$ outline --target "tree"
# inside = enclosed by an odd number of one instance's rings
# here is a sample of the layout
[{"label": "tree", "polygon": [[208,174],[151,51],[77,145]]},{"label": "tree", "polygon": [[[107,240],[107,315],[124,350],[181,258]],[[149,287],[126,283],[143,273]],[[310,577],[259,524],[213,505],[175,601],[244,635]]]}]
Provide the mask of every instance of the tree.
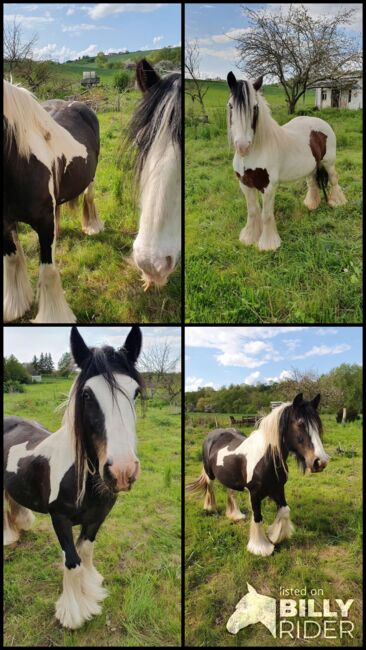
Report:
[{"label": "tree", "polygon": [[52,78],[52,69],[49,61],[34,61],[30,57],[19,62],[17,68],[20,76],[32,92],[35,92]]},{"label": "tree", "polygon": [[26,383],[26,384],[31,382],[31,377],[27,371],[14,355],[12,355],[4,360],[4,382],[13,381],[17,381],[21,383]]},{"label": "tree", "polygon": [[11,24],[5,24],[4,31],[4,57],[9,67],[9,71],[11,75],[18,68],[20,63],[26,59],[31,58],[34,47],[38,39],[37,35],[35,34],[27,41],[23,41],[21,24],[14,19]]},{"label": "tree", "polygon": [[58,363],[58,371],[59,375],[64,377],[68,377],[71,372],[73,371],[74,367],[74,361],[71,354],[69,352],[65,352],[60,359]]},{"label": "tree", "polygon": [[95,62],[97,66],[102,67],[107,63],[107,58],[105,54],[101,51],[102,52],[98,52],[95,58]]},{"label": "tree", "polygon": [[147,388],[149,389],[151,398],[155,396],[158,390],[167,401],[173,402],[180,393],[181,389],[180,382],[180,376],[176,371],[177,366],[181,355],[174,355],[172,351],[171,346],[166,340],[163,344],[153,346],[144,351],[139,360],[139,367],[145,375]]},{"label": "tree", "polygon": [[45,355],[44,362],[44,374],[52,374],[54,370],[54,363],[52,359],[52,357],[50,353],[46,353]]},{"label": "tree", "polygon": [[40,374],[39,373],[39,362],[36,355],[34,355],[32,361],[32,371],[34,375]]},{"label": "tree", "polygon": [[129,73],[125,70],[121,70],[114,75],[113,86],[115,88],[119,91],[117,92],[122,92],[126,89],[130,82],[130,77]]},{"label": "tree", "polygon": [[187,71],[189,76],[190,82],[185,84],[185,93],[191,97],[192,102],[198,100],[204,120],[208,122],[208,118],[203,100],[208,90],[208,86],[205,86],[199,78],[200,72],[200,57],[198,43],[196,39],[191,41],[186,41],[185,48],[185,68]]},{"label": "tree", "polygon": [[284,89],[289,113],[294,113],[296,104],[309,87],[320,81],[327,79],[338,79],[348,74],[352,67],[361,65],[361,54],[357,39],[348,37],[340,28],[350,23],[357,9],[344,7],[333,15],[312,17],[309,10],[303,5],[290,5],[284,14],[281,8],[277,14],[257,9],[251,9],[248,5],[242,6],[242,11],[249,19],[250,28],[236,39],[241,65],[252,78],[264,75],[271,75],[277,79]]}]

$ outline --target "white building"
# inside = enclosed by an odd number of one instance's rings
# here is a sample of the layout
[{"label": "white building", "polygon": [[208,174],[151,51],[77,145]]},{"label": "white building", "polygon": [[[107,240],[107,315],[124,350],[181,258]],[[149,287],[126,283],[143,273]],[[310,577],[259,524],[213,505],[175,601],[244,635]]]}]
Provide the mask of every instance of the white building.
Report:
[{"label": "white building", "polygon": [[339,108],[358,109],[362,108],[362,72],[355,72],[341,79],[335,80],[324,80],[311,87],[316,89],[315,103],[319,109],[332,107],[333,108]]}]

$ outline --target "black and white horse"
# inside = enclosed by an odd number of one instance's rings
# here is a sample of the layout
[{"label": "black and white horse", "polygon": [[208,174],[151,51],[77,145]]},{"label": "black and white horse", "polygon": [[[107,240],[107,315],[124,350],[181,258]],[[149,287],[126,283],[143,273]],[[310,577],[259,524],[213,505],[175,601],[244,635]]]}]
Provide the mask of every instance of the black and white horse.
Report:
[{"label": "black and white horse", "polygon": [[143,97],[131,120],[128,134],[137,147],[137,172],[140,188],[141,214],[138,234],[133,245],[133,260],[142,273],[145,289],[154,284],[159,286],[164,285],[177,264],[180,255],[181,241],[181,159],[182,137],[182,93],[181,74],[172,73],[162,79],[144,58],[136,64],[136,80]]},{"label": "black and white horse", "polygon": [[[247,202],[247,224],[240,234],[240,241],[247,245],[257,243],[259,250],[275,250],[280,246],[281,240],[277,231],[274,215],[274,202],[276,189],[279,182],[296,180],[307,177],[308,191],[304,201],[305,206],[312,211],[320,205],[320,187],[326,193],[326,186],[329,180],[331,188],[327,200],[329,207],[341,206],[347,202],[338,182],[338,178],[335,167],[336,155],[336,135],[328,123],[317,117],[300,116],[293,119],[282,126],[278,125],[272,117],[268,106],[260,91],[263,80],[263,76],[252,83],[247,81],[237,81],[234,74],[230,71],[227,80],[231,93],[227,108],[228,135],[235,148],[233,167]],[[262,194],[263,200],[262,211],[258,201],[258,191]]]},{"label": "black and white horse", "polygon": [[[77,329],[73,327],[71,333],[71,350],[80,372],[73,385],[60,429],[52,434],[37,422],[18,417],[6,417],[4,425],[4,544],[11,544],[19,540],[19,530],[31,528],[34,518],[33,511],[50,514],[64,557],[63,592],[56,605],[56,617],[64,627],[75,629],[102,610],[99,604],[108,594],[102,586],[103,579],[93,565],[93,545],[98,530],[116,501],[118,491],[128,491],[139,475],[140,465],[136,453],[136,418],[134,401],[142,386],[142,380],[135,366],[141,347],[142,338],[139,327],[133,326],[122,349],[116,350],[111,347],[88,348]],[[81,525],[80,535],[75,547],[72,531],[74,525]]]},{"label": "black and white horse", "polygon": [[[231,520],[238,521],[245,518],[236,504],[234,493],[246,489],[250,492],[253,515],[247,548],[253,554],[266,556],[272,554],[275,545],[293,533],[293,527],[290,517],[290,509],[286,502],[284,488],[288,475],[287,458],[290,452],[294,453],[304,471],[317,472],[322,471],[328,463],[329,458],[325,452],[321,441],[322,425],[317,409],[320,399],[320,394],[311,401],[304,401],[301,393],[291,402],[283,403],[262,419],[257,428],[247,439],[240,432],[232,429],[217,429],[208,434],[203,445],[203,469],[199,478],[187,487],[187,491],[205,494],[204,510],[209,511],[215,508],[215,501],[212,482],[216,477],[228,490],[228,501],[226,514]],[[261,509],[261,501],[268,496],[276,502],[278,509],[276,517],[266,534],[263,528]]]},{"label": "black and white horse", "polygon": [[32,305],[33,293],[27,273],[25,257],[17,233],[17,222],[28,223],[37,232],[40,248],[40,263],[38,293],[38,312],[34,323],[56,323],[75,322],[75,317],[65,298],[55,260],[56,240],[61,204],[74,200],[84,191],[83,220],[83,229],[88,235],[99,231],[103,228],[95,210],[93,182],[99,156],[99,125],[95,113],[83,103],[54,100],[39,104],[31,93],[4,80],[4,310],[4,321],[11,321],[20,318]]}]

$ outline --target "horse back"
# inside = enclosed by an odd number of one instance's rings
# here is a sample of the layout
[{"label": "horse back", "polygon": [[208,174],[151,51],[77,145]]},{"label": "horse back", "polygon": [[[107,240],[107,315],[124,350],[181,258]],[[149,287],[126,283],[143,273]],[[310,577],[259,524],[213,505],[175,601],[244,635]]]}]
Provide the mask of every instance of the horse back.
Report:
[{"label": "horse back", "polygon": [[203,449],[203,462],[205,470],[211,480],[217,478],[222,484],[231,489],[242,491],[246,485],[246,459],[244,455],[240,454],[227,455],[221,465],[219,458],[218,458],[220,450],[227,448],[228,452],[236,450],[243,442],[246,438],[239,430],[232,428],[223,429],[219,428],[212,431],[208,434],[204,442]]},{"label": "horse back", "polygon": [[4,419],[3,433],[4,437],[4,469],[6,468],[9,451],[12,446],[28,442],[27,448],[30,449],[38,444],[48,436],[50,432],[37,422],[14,416],[5,416]]},{"label": "horse back", "polygon": [[57,123],[68,131],[78,141],[85,145],[88,150],[93,150],[99,156],[99,123],[96,115],[92,109],[82,102],[75,101],[69,102],[62,100],[49,100],[46,102],[42,103],[42,107],[46,110]]}]

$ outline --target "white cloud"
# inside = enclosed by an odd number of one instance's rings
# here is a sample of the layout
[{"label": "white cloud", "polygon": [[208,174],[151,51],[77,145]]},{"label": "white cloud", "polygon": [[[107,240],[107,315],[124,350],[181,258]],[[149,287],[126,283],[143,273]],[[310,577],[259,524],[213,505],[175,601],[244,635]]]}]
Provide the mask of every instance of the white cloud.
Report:
[{"label": "white cloud", "polygon": [[66,13],[66,15],[73,15],[75,13],[75,9],[71,8],[69,8]]},{"label": "white cloud", "polygon": [[164,36],[160,35],[162,36],[157,36],[153,38],[153,44],[159,44],[162,39],[163,41],[164,37]]},{"label": "white cloud", "polygon": [[243,383],[247,385],[254,385],[257,383],[260,376],[260,371],[256,371],[250,374],[245,378]]},{"label": "white cloud", "polygon": [[113,30],[113,28],[105,26],[92,24],[90,23],[80,23],[82,24],[77,24],[69,26],[62,25],[62,32],[79,33],[83,31],[100,30]]},{"label": "white cloud", "polygon": [[217,384],[216,386],[213,382],[206,382],[204,379],[195,377],[193,376],[189,376],[191,377],[186,377],[185,384],[185,391],[187,392],[191,392],[199,390],[201,388],[206,387],[217,388]]},{"label": "white cloud", "polygon": [[200,50],[201,53],[212,57],[232,61],[237,55],[237,50],[233,47],[225,49],[217,49],[205,47],[201,47]]},{"label": "white cloud", "polygon": [[25,28],[32,28],[36,27],[40,28],[41,26],[55,21],[51,16],[26,16],[18,14],[8,14],[4,16],[5,22],[12,22],[16,21],[17,23],[21,23],[21,26]]},{"label": "white cloud", "polygon": [[88,9],[88,13],[92,19],[98,19],[105,16],[115,14],[129,12],[143,13],[150,12],[154,11],[161,8],[163,4],[153,3],[103,3],[105,4],[100,3]]},{"label": "white cloud", "polygon": [[33,56],[35,60],[55,60],[61,63],[67,60],[74,60],[86,55],[94,56],[97,52],[97,47],[94,43],[80,52],[64,46],[59,47],[54,43],[52,44],[48,44],[41,48],[34,48]]},{"label": "white cloud", "polygon": [[265,383],[275,383],[283,381],[287,379],[289,379],[293,378],[293,372],[289,370],[283,370],[278,376],[272,377],[266,377],[265,379]]},{"label": "white cloud", "polygon": [[301,341],[300,339],[283,339],[283,341],[285,344],[289,352],[291,352],[295,350],[299,345]]},{"label": "white cloud", "polygon": [[315,346],[305,353],[304,354],[292,357],[294,359],[303,359],[312,356],[322,356],[338,354],[345,352],[351,349],[351,346],[348,344],[340,344],[332,347],[324,345],[322,346]]},{"label": "white cloud", "polygon": [[319,327],[318,329],[317,327],[316,333],[317,335],[324,336],[333,335],[338,333],[338,330],[334,328],[326,327]]}]

